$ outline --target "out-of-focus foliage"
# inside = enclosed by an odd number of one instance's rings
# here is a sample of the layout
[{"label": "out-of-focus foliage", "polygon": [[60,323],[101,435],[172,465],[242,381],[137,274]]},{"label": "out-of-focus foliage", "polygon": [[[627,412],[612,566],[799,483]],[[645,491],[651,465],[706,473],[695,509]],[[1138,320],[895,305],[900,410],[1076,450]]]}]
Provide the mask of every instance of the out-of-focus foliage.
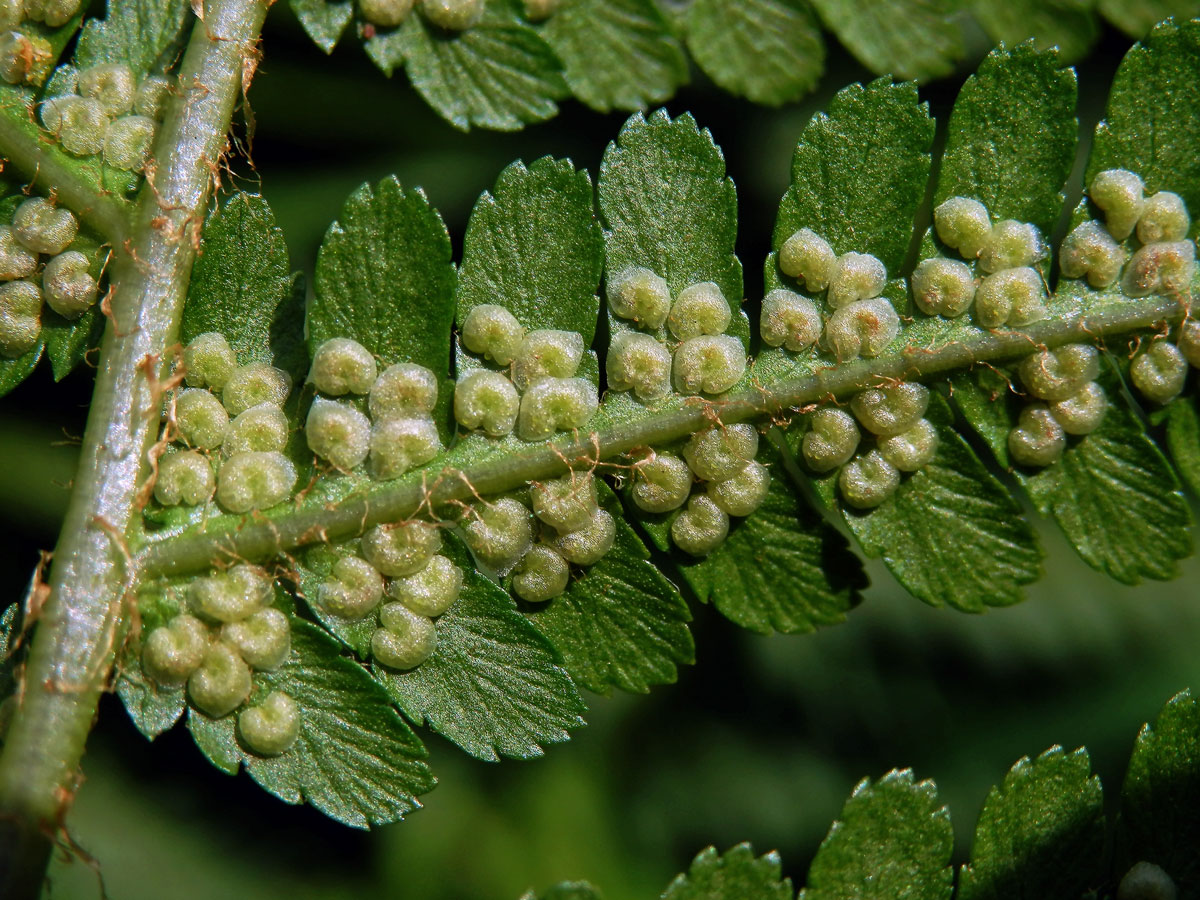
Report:
[{"label": "out-of-focus foliage", "polygon": [[[354,3],[319,0],[290,0],[290,7],[314,42],[328,54],[349,31],[355,32],[370,59],[388,76],[401,69],[428,104],[458,129],[481,128],[510,131],[554,117],[560,100],[568,93],[598,112],[642,109],[669,99],[690,78],[685,46],[696,66],[720,88],[753,102],[775,106],[799,99],[815,88],[825,67],[826,42],[839,42],[874,74],[927,81],[953,75],[967,58],[970,35],[982,30],[990,42],[1014,44],[1032,38],[1040,49],[1059,46],[1067,63],[1085,57],[1107,23],[1138,39],[1166,17],[1186,18],[1200,12],[1196,0],[973,0],[565,0],[559,3],[523,4],[522,0],[490,0],[479,22],[461,31],[442,30],[420,13],[419,3],[396,27],[381,27],[369,21]],[[549,15],[533,15],[534,6],[550,8]]]}]

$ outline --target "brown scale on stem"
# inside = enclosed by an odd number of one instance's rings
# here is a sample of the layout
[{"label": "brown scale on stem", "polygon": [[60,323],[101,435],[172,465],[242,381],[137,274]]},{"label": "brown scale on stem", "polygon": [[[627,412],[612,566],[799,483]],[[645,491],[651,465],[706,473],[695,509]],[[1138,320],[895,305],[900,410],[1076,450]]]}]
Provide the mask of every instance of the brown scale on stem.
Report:
[{"label": "brown scale on stem", "polygon": [[144,370],[152,400],[151,411],[160,405],[164,394],[170,394],[166,410],[166,421],[159,438],[147,451],[147,460],[150,470],[145,480],[136,495],[135,507],[139,512],[144,510],[151,499],[158,476],[158,462],[176,437],[178,430],[175,411],[176,395],[173,391],[185,381],[186,371],[181,345],[175,343],[167,352],[176,358],[172,374],[160,383],[157,374],[157,361],[146,357]]},{"label": "brown scale on stem", "polygon": [[53,556],[51,551],[40,551],[38,561],[22,606],[22,628],[9,647],[8,654],[10,658],[24,643],[30,634],[32,627],[40,617],[43,608],[50,594],[50,586],[45,576]]}]

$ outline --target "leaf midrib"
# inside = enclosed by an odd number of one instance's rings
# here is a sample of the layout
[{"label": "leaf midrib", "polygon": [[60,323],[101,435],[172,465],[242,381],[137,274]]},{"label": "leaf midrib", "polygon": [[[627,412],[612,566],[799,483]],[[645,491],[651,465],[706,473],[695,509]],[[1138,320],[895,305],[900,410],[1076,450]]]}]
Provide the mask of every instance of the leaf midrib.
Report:
[{"label": "leaf midrib", "polygon": [[189,573],[236,560],[261,560],[310,544],[349,539],[378,524],[403,521],[424,508],[434,510],[482,496],[492,496],[565,472],[573,462],[610,460],[636,448],[667,445],[717,422],[728,423],[785,416],[811,404],[844,396],[892,379],[917,380],[970,367],[975,363],[1011,360],[1038,349],[1128,332],[1182,319],[1187,308],[1175,298],[1154,297],[1138,301],[1123,300],[1040,322],[1020,330],[981,333],[932,348],[909,345],[894,353],[874,359],[851,361],[716,400],[697,399],[685,407],[590,432],[567,436],[461,469],[447,468],[432,480],[429,469],[328,506],[297,510],[265,520],[253,515],[240,520],[239,527],[216,533],[178,535],[147,544],[135,557],[140,578]]}]

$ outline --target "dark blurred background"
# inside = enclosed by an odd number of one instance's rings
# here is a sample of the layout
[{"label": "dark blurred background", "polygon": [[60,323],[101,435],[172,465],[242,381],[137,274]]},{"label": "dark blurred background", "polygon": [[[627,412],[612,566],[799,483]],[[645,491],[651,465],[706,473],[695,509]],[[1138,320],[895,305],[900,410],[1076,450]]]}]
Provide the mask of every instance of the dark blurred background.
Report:
[{"label": "dark blurred background", "polygon": [[[1192,600],[1200,564],[1191,559],[1178,582],[1127,589],[1089,571],[1050,527],[1042,527],[1048,574],[1021,606],[977,617],[928,608],[904,594],[880,565],[869,566],[873,584],[846,624],[811,636],[761,638],[740,630],[706,607],[696,608],[697,665],[648,696],[593,697],[589,725],[538,762],[477,763],[434,735],[424,732],[441,784],[410,820],[369,833],[345,829],[310,809],[286,807],[242,776],[229,778],[207,765],[182,727],[149,744],[134,730],[116,698],[106,698],[84,762],[87,779],[67,822],[76,840],[96,857],[113,900],[175,898],[335,898],[361,895],[432,900],[510,900],[564,878],[592,880],[612,900],[655,897],[704,845],[752,840],[759,851],[779,849],[787,872],[801,883],[811,856],[856,781],[907,765],[937,782],[952,811],[961,859],[986,792],[1016,759],[1056,744],[1090,747],[1095,767],[1114,796],[1137,730],[1171,694],[1197,681],[1200,610]],[[388,80],[370,65],[353,38],[327,58],[303,35],[284,3],[278,3],[264,35],[265,58],[250,93],[259,126],[253,142],[254,168],[240,164],[238,186],[266,194],[287,236],[295,267],[310,272],[322,235],[356,185],[395,172],[406,185],[422,185],[459,244],[474,199],[515,158],[564,155],[594,172],[625,115],[600,116],[569,100],[558,119],[517,134],[459,133],[436,117],[399,77]],[[0,405],[0,574],[9,599],[21,596],[39,550],[54,545],[91,386],[87,370],[55,386],[44,367]],[[872,77],[831,40],[827,75],[814,96],[780,111],[755,107],[713,89],[700,75],[668,105],[673,113],[691,110],[723,148],[739,194],[747,297],[761,296],[761,267],[797,135],[840,86]],[[1080,68],[1082,134],[1102,115],[1108,83],[1129,41],[1110,29]],[[83,863],[63,859],[52,865],[52,898],[100,897],[96,873]],[[923,89],[934,113],[944,119],[962,81],[988,48],[978,34],[960,76]]]}]

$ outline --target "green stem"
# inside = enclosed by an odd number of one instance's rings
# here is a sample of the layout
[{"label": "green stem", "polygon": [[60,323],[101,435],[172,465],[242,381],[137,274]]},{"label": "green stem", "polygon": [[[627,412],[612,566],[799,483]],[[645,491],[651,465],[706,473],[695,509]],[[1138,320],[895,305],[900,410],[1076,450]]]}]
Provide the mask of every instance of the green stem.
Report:
[{"label": "green stem", "polygon": [[32,113],[26,108],[19,112],[0,116],[0,147],[7,162],[29,177],[31,185],[45,193],[54,193],[59,202],[72,210],[85,223],[101,234],[115,247],[123,246],[129,228],[129,207],[97,192],[95,186],[69,167],[25,121]]},{"label": "green stem", "polygon": [[564,472],[572,461],[609,460],[640,447],[663,446],[706,427],[717,417],[725,423],[778,416],[827,398],[847,395],[886,379],[916,380],[969,367],[974,363],[1006,360],[1028,354],[1033,347],[1088,341],[1182,319],[1186,308],[1174,299],[1152,298],[1145,301],[1124,301],[1085,313],[1044,320],[1025,329],[998,333],[984,332],[936,347],[908,347],[894,356],[845,363],[717,401],[698,403],[664,413],[535,446],[458,471],[449,470],[381,487],[335,504],[283,514],[266,521],[245,521],[230,530],[169,538],[147,546],[136,561],[141,575],[170,575],[202,570],[223,562],[241,559],[263,559],[312,543],[349,538],[374,525],[407,519],[423,508],[435,509],[483,495],[493,495]]},{"label": "green stem", "polygon": [[78,779],[79,761],[123,631],[124,605],[133,575],[124,539],[137,515],[147,449],[155,442],[159,425],[162,379],[168,375],[199,232],[247,65],[252,59],[267,7],[267,0],[210,0],[203,7],[204,20],[194,26],[180,71],[181,96],[172,102],[154,149],[158,164],[142,196],[130,252],[116,263],[111,316],[104,342],[75,485],[54,560],[49,594],[41,609],[26,669],[22,702],[10,726],[0,759],[0,818],[49,833],[60,824]]}]

